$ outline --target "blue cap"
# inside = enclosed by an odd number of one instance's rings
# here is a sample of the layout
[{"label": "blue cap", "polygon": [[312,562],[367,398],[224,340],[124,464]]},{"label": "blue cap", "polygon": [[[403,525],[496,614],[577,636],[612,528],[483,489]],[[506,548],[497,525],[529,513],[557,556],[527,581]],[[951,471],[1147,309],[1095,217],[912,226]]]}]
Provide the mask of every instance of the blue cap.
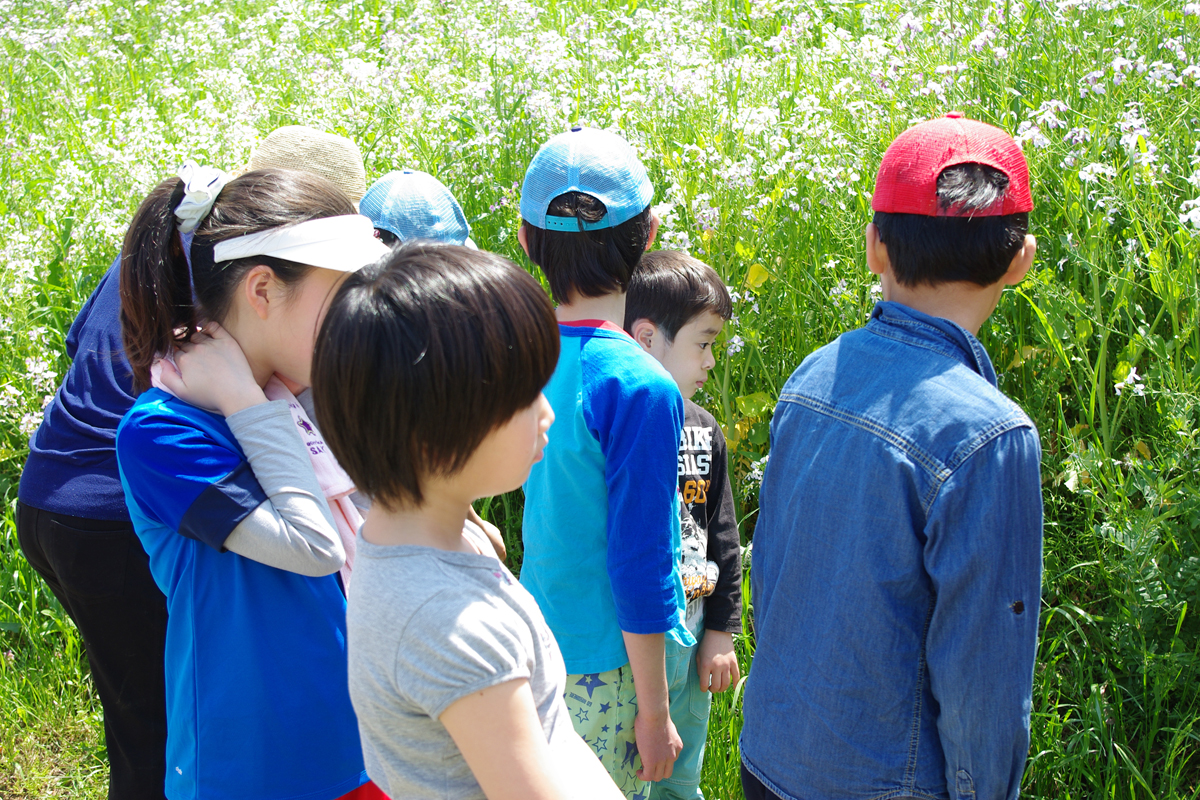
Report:
[{"label": "blue cap", "polygon": [[[616,134],[596,129],[575,127],[570,131],[557,135],[542,145],[527,169],[522,189],[520,208],[522,218],[529,224],[542,229],[574,231],[600,229],[617,226],[635,217],[650,205],[654,191],[645,169],[632,145]],[[606,206],[607,213],[601,220],[591,223],[572,217],[548,215],[547,210],[551,200],[572,190],[594,196]]]},{"label": "blue cap", "polygon": [[415,170],[405,169],[387,173],[369,188],[359,204],[360,213],[370,218],[376,228],[387,230],[403,241],[419,238],[438,240],[462,245],[469,240],[470,229],[460,205],[445,185],[429,174]]}]

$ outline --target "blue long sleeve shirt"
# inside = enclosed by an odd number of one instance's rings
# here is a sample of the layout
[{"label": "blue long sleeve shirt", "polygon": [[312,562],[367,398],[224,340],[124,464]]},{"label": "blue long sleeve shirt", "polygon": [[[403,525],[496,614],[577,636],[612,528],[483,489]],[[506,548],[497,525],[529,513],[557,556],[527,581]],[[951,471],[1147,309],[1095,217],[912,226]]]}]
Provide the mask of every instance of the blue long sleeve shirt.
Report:
[{"label": "blue long sleeve shirt", "polygon": [[787,382],[772,422],[772,453],[763,481],[751,569],[757,649],[745,692],[742,754],[745,766],[779,796],[799,800],[843,800],[899,796],[985,800],[1016,799],[1027,754],[1040,599],[1042,524],[1038,435],[1030,419],[997,389],[994,368],[980,343],[965,328],[888,301],[877,305],[868,324],[810,355]]},{"label": "blue long sleeve shirt", "polygon": [[115,432],[124,414],[132,407],[135,399],[131,371],[123,350],[120,325],[119,256],[102,278],[78,314],[66,337],[67,356],[73,360],[64,380],[44,412],[43,422],[30,440],[30,451],[20,482],[18,498],[27,505],[57,513],[102,520],[129,520],[115,453]]},{"label": "blue long sleeve shirt", "polygon": [[683,421],[683,401],[676,385],[665,369],[616,326],[561,325],[561,357],[545,393],[556,415],[542,461],[535,465],[525,486],[523,584],[536,599],[562,651],[569,674],[605,672],[629,663],[621,631],[640,634],[665,633],[685,647],[695,642],[683,623],[685,600],[679,571],[680,531],[677,491],[677,456]]}]

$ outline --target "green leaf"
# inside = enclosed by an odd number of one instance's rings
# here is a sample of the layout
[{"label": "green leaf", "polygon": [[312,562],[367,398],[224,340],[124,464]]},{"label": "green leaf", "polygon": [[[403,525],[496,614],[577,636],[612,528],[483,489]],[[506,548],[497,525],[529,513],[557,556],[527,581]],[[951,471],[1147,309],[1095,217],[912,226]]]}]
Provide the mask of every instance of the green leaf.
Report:
[{"label": "green leaf", "polygon": [[767,414],[774,406],[774,400],[764,392],[757,392],[752,394],[736,398],[736,405],[740,412],[747,417],[754,418],[760,418]]}]

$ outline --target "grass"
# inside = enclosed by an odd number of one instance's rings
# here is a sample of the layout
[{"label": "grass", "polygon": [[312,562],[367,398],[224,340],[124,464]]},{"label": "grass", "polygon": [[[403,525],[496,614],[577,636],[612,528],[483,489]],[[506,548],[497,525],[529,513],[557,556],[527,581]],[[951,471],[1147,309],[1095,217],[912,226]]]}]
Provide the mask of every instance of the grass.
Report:
[{"label": "grass", "polygon": [[[116,249],[138,199],[187,157],[233,168],[245,163],[257,139],[281,124],[302,123],[352,136],[362,147],[370,177],[406,165],[434,172],[457,193],[481,245],[516,258],[517,185],[538,143],[575,121],[618,128],[641,148],[662,205],[664,244],[688,248],[717,268],[740,296],[708,394],[697,397],[726,427],[744,538],[753,539],[758,474],[774,399],[787,376],[810,351],[863,321],[874,299],[861,244],[875,168],[886,144],[912,121],[956,109],[1019,132],[1029,158],[1036,204],[1030,223],[1041,244],[1032,276],[1005,297],[981,336],[996,364],[1002,388],[1026,408],[1042,433],[1046,515],[1046,566],[1026,797],[1131,799],[1200,797],[1200,477],[1200,290],[1197,286],[1200,173],[1199,7],[1137,0],[919,0],[915,3],[772,0],[417,1],[232,0],[0,0],[0,131],[0,386],[0,487],[11,505],[29,431],[65,368],[63,332]],[[105,789],[100,713],[74,630],[15,549],[9,510],[0,557],[0,796],[102,797]],[[712,797],[737,798],[737,695],[728,692],[714,704],[704,786]],[[518,556],[521,498],[508,495],[487,504]],[[748,669],[754,645],[749,634],[737,643]]]}]

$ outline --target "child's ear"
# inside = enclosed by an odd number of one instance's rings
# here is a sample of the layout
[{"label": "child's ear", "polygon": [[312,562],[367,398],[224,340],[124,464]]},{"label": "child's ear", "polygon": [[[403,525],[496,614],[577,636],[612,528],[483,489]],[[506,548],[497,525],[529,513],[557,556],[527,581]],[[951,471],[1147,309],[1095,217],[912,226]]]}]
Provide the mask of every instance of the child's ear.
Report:
[{"label": "child's ear", "polygon": [[273,270],[265,265],[258,265],[251,268],[243,280],[244,296],[249,306],[260,319],[266,320],[270,312],[272,304],[278,302],[272,296],[277,279]]},{"label": "child's ear", "polygon": [[882,277],[890,268],[890,259],[886,246],[880,238],[878,229],[874,223],[868,223],[865,233],[866,243],[866,259],[869,272]]},{"label": "child's ear", "polygon": [[650,220],[650,232],[647,242],[644,249],[648,252],[655,239],[661,224],[661,220],[657,214],[652,212]]},{"label": "child's ear", "polygon": [[1014,285],[1023,280],[1031,267],[1037,248],[1036,238],[1031,234],[1027,234],[1021,249],[1013,258],[1007,271],[1001,279],[1004,285]]},{"label": "child's ear", "polygon": [[650,352],[658,333],[657,327],[649,320],[645,318],[641,318],[635,321],[630,331],[631,335],[634,339],[645,351]]},{"label": "child's ear", "polygon": [[526,224],[523,220],[518,230],[518,240],[527,257],[529,256],[529,248],[526,228]]}]

